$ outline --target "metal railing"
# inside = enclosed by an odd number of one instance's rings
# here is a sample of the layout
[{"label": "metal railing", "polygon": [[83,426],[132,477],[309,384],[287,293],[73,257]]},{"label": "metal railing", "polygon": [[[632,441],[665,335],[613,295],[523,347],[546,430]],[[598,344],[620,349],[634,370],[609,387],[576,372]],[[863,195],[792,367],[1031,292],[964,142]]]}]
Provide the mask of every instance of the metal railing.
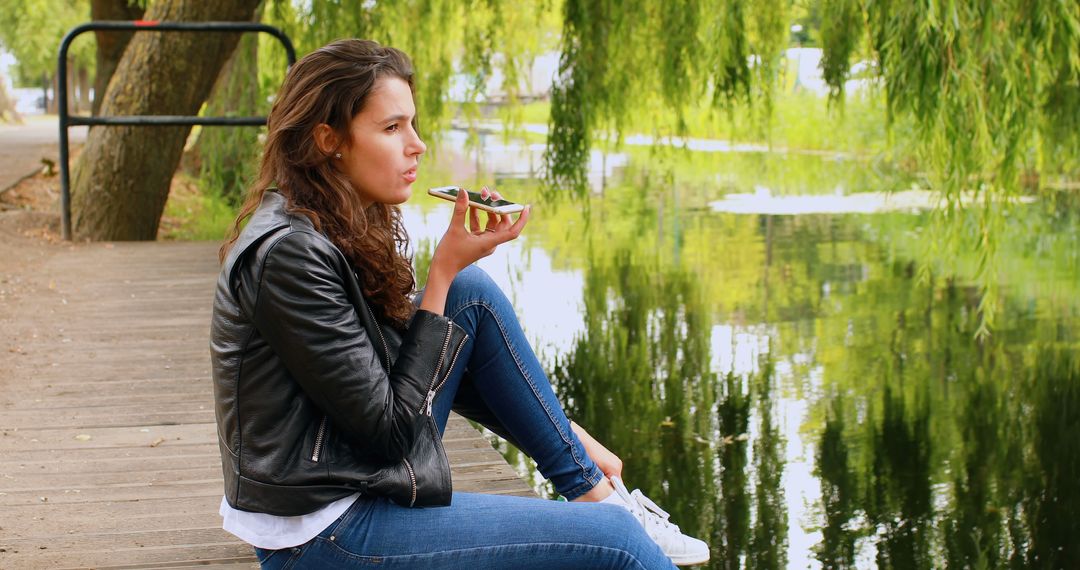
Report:
[{"label": "metal railing", "polygon": [[60,45],[58,58],[57,97],[59,112],[59,156],[61,175],[61,208],[62,236],[64,240],[71,240],[69,149],[68,129],[72,126],[88,125],[213,126],[261,126],[266,124],[266,116],[238,117],[207,117],[176,115],[83,116],[68,114],[67,72],[67,55],[71,42],[82,33],[101,30],[120,31],[241,32],[261,32],[269,34],[278,39],[285,49],[290,67],[296,62],[295,50],[289,37],[278,28],[263,24],[248,22],[175,22],[144,20],[131,21],[93,21],[75,27],[66,34]]}]

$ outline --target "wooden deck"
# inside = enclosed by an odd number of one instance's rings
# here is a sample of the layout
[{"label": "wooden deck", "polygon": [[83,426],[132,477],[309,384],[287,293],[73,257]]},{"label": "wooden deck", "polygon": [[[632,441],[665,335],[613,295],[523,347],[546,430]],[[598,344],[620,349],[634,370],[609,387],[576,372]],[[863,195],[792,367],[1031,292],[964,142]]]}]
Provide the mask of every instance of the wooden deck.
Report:
[{"label": "wooden deck", "polygon": [[[210,564],[256,567],[251,549],[221,529],[218,511],[222,488],[211,388],[208,342],[210,309],[217,268],[215,243],[101,243],[53,247],[27,282],[0,284],[0,301],[17,289],[17,300],[3,307],[0,389],[0,568],[184,568]],[[534,494],[484,438],[463,419],[453,416],[444,439],[454,472],[455,490],[526,495]]]}]

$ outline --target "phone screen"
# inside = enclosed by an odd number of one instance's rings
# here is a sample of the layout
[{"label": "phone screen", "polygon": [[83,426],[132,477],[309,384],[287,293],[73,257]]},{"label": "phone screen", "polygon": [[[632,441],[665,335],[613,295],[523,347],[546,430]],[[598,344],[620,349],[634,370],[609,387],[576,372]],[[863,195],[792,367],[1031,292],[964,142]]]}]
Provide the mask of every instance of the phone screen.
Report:
[{"label": "phone screen", "polygon": [[[479,192],[468,191],[469,200],[473,202],[480,203],[488,206],[497,207],[515,205],[515,203],[510,201],[499,199],[501,200],[492,200],[490,197],[486,199],[482,199]],[[445,190],[445,193],[456,197],[458,188]]]}]

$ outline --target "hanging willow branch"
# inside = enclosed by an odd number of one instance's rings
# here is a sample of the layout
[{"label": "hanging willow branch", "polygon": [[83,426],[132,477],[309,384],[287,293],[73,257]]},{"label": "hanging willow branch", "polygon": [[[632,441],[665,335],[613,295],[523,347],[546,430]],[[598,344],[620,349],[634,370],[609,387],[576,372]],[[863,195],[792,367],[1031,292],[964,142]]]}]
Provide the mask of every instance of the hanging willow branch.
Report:
[{"label": "hanging willow branch", "polygon": [[656,116],[652,111],[659,105],[675,113],[677,133],[685,133],[685,111],[704,99],[712,101],[715,107],[731,111],[737,103],[760,104],[763,119],[769,117],[782,52],[788,37],[788,0],[685,0],[677,3],[658,0],[623,2],[612,0],[565,0],[559,75],[552,90],[549,138],[544,160],[546,181],[552,189],[572,189],[579,195],[585,191],[586,172],[592,140],[601,124],[613,131],[618,141],[630,127],[635,131],[648,131],[656,125],[634,122],[642,117]]},{"label": "hanging willow branch", "polygon": [[[928,174],[930,185],[944,196],[944,206],[938,213],[937,229],[949,237],[945,245],[957,246],[967,242],[980,253],[977,279],[982,287],[980,336],[990,332],[998,300],[997,242],[1009,199],[1019,192],[1022,171],[1047,172],[1064,168],[1077,157],[1080,104],[1080,4],[1069,0],[912,2],[905,0],[828,0],[822,30],[825,78],[834,94],[842,94],[854,43],[851,34],[856,22],[865,21],[886,95],[890,121],[909,120],[918,127],[918,159]],[[975,231],[966,234],[960,216],[965,199],[979,203]]]}]

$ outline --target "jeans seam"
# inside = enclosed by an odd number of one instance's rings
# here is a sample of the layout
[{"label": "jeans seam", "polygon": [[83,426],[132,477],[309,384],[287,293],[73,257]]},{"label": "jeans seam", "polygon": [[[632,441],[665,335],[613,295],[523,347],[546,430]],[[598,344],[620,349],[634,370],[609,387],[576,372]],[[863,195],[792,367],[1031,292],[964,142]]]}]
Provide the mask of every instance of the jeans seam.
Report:
[{"label": "jeans seam", "polygon": [[[467,308],[475,306],[483,307],[491,316],[499,329],[500,335],[508,349],[519,371],[535,397],[545,411],[549,420],[556,429],[564,443],[570,448],[571,456],[582,472],[583,476],[590,485],[590,489],[599,483],[600,477],[593,481],[591,470],[585,466],[570,438],[564,432],[545,401],[538,393],[535,385],[532,379],[525,369],[515,348],[509,340],[504,326],[497,312],[485,300],[473,300],[465,303],[455,311],[451,318],[452,322]],[[576,491],[586,485],[580,485],[571,491]],[[568,499],[578,498],[567,494]]]},{"label": "jeans seam", "polygon": [[625,549],[599,545],[571,542],[525,542],[487,545],[468,548],[448,549],[424,553],[381,555],[365,555],[353,553],[336,542],[319,537],[321,542],[348,556],[365,561],[383,560],[392,562],[412,558],[455,553],[483,552],[489,550],[522,547],[533,547],[564,546],[579,547],[604,551],[613,551],[624,555],[638,567],[644,569],[645,567],[635,555]]}]

